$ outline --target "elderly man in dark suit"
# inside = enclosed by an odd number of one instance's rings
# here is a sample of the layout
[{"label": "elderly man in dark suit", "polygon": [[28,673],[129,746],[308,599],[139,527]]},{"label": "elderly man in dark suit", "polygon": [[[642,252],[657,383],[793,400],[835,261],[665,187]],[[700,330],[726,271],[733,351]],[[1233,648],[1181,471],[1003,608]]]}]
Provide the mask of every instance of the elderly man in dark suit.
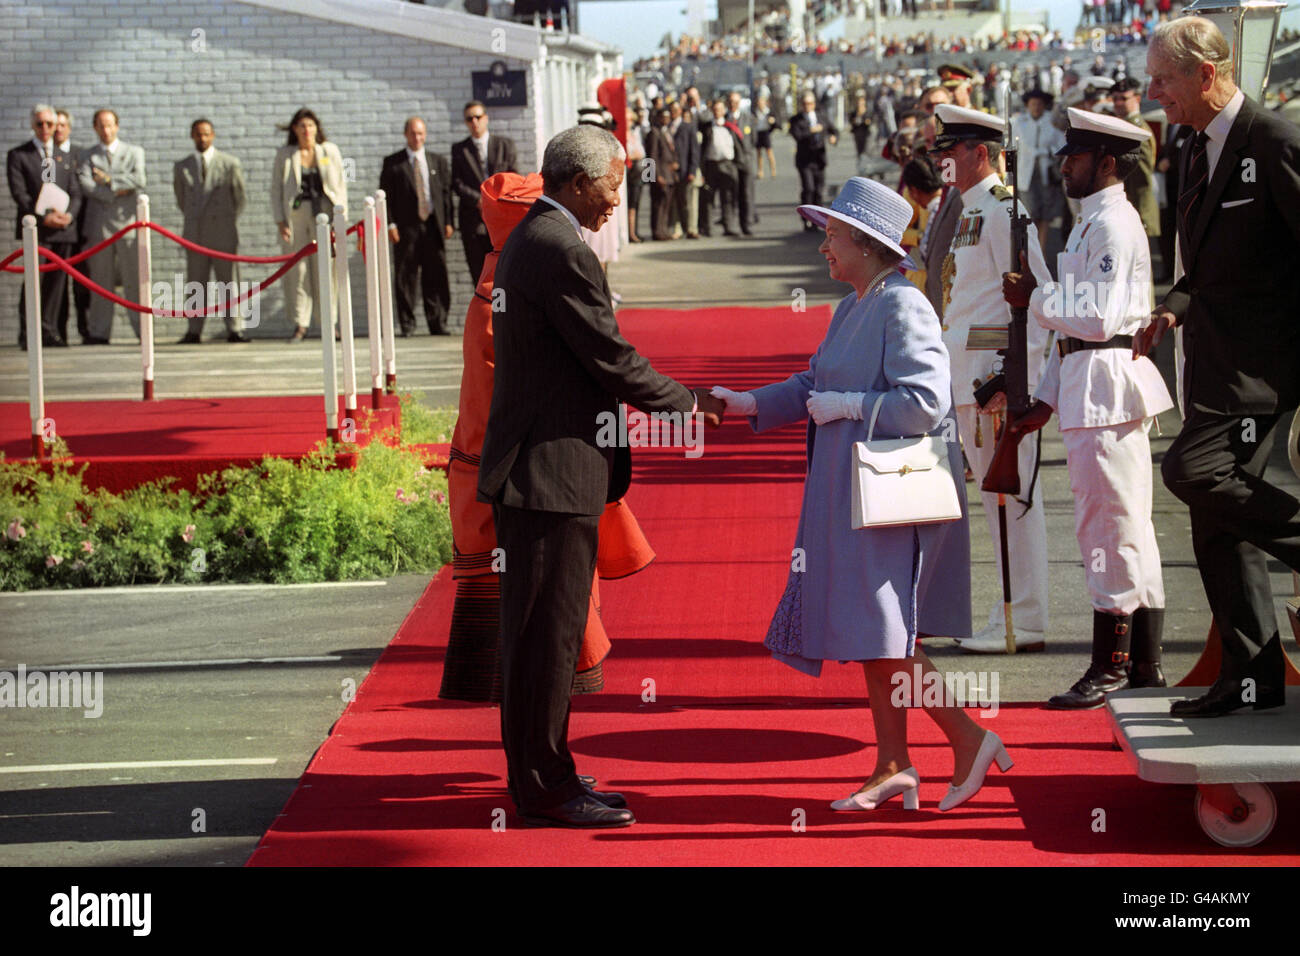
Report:
[{"label": "elderly man in dark suit", "polygon": [[453,207],[450,168],[446,158],[425,148],[426,125],[420,117],[412,116],[405,122],[404,131],[407,147],[384,158],[379,187],[385,191],[390,225],[389,232],[394,245],[395,303],[401,336],[406,337],[414,333],[417,290],[422,298],[425,318],[431,335],[449,335],[450,292],[446,262],[445,240],[451,239]]},{"label": "elderly man in dark suit", "polygon": [[[83,203],[74,160],[55,146],[54,133],[57,117],[52,107],[41,103],[31,111],[33,138],[9,151],[7,155],[7,173],[9,189],[17,209],[16,239],[22,239],[22,219],[28,215],[36,216],[38,243],[65,258],[73,253],[77,240],[77,216]],[[62,270],[54,269],[40,276],[41,330],[43,347],[68,345],[60,330],[60,320],[66,321],[68,278]],[[42,189],[48,182],[69,196],[65,211],[55,211],[48,196],[38,205]],[[26,304],[24,283],[19,306],[19,345],[26,350]]]},{"label": "elderly man in dark suit", "polygon": [[515,143],[508,137],[488,134],[488,115],[483,104],[475,100],[466,104],[462,115],[471,135],[452,146],[452,178],[459,201],[459,228],[468,266],[475,285],[481,273],[485,257],[491,249],[491,241],[482,219],[480,187],[483,181],[494,174],[505,171],[517,172]]},{"label": "elderly man in dark suit", "polygon": [[542,165],[543,194],[505,242],[493,278],[504,308],[494,316],[495,382],[481,458],[478,498],[492,503],[498,541],[504,552],[500,607],[503,696],[501,719],[510,793],[526,823],[543,826],[618,827],[635,822],[621,795],[593,792],[579,780],[567,743],[570,688],[588,611],[600,514],[607,503],[625,495],[630,479],[630,451],[609,438],[607,424],[620,400],[648,414],[689,417],[700,411],[715,426],[725,406],[702,389],[693,391],[654,370],[619,333],[601,263],[579,235],[579,226],[597,232],[614,212],[624,174],[623,150],[609,131],[584,124],[558,134],[546,147]]},{"label": "elderly man in dark suit", "polygon": [[[175,197],[184,219],[183,237],[208,248],[232,254],[238,251],[237,220],[245,205],[246,195],[242,168],[238,159],[215,148],[215,128],[208,119],[193,121],[190,132],[196,151],[174,165],[173,181]],[[186,249],[186,284],[197,283],[201,290],[200,309],[219,302],[229,343],[246,343],[250,341],[240,328],[239,314],[243,305],[229,305],[237,296],[238,264]],[[177,344],[199,344],[206,315],[189,316],[187,331]],[[209,291],[209,279],[215,276],[216,285]],[[189,302],[189,293],[177,300]]]},{"label": "elderly man in dark suit", "polygon": [[1300,129],[1247,99],[1232,81],[1229,45],[1210,20],[1186,16],[1162,25],[1154,32],[1147,59],[1151,98],[1160,101],[1170,123],[1185,123],[1197,132],[1183,150],[1177,225],[1182,274],[1134,343],[1135,354],[1147,354],[1171,328],[1182,329],[1185,363],[1183,368],[1184,426],[1161,463],[1165,484],[1189,506],[1194,550],[1223,651],[1220,675],[1205,696],[1172,704],[1175,717],[1217,717],[1248,705],[1257,711],[1284,705],[1285,662],[1269,583],[1268,554],[1295,570],[1300,568],[1300,501],[1264,477],[1277,426],[1300,401],[1300,328],[1295,307],[1300,300]]}]

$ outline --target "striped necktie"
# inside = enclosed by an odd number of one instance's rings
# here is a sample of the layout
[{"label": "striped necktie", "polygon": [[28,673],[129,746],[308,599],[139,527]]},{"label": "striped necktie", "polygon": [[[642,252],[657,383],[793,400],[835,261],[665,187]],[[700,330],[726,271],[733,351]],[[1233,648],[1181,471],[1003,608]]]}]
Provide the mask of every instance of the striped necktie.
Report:
[{"label": "striped necktie", "polygon": [[1208,137],[1202,130],[1196,134],[1192,143],[1192,156],[1185,184],[1179,195],[1178,210],[1188,236],[1192,233],[1199,213],[1209,174],[1207,149]]}]

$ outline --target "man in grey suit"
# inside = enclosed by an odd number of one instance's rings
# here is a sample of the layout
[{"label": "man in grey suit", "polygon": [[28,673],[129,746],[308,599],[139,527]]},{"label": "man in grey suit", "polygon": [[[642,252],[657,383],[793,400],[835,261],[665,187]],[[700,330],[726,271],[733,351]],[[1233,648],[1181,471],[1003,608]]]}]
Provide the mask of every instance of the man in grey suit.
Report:
[{"label": "man in grey suit", "polygon": [[[96,244],[135,220],[137,194],[146,186],[144,153],[140,147],[118,140],[118,116],[112,109],[101,109],[95,113],[94,126],[100,142],[83,154],[79,171],[79,181],[86,200],[84,231],[87,246]],[[109,290],[120,284],[123,289],[123,298],[138,302],[138,265],[136,235],[131,233],[89,259],[89,273],[91,280]],[[113,324],[114,303],[96,294],[91,304],[86,344],[108,344]],[[128,318],[138,338],[140,330],[139,314],[128,309]]]},{"label": "man in grey suit", "polygon": [[[206,119],[197,119],[190,129],[196,152],[174,165],[174,193],[184,218],[183,237],[218,252],[236,253],[238,245],[237,219],[245,206],[245,187],[241,165],[237,159],[214,148],[214,126]],[[236,315],[240,307],[226,305],[235,297],[238,278],[238,263],[186,250],[186,284],[197,283],[203,289],[200,308],[205,308],[214,301],[222,303],[218,313],[224,317],[228,343],[243,343],[251,341],[240,330]],[[178,344],[200,344],[205,315],[188,317],[188,329]],[[214,274],[217,283],[209,290],[208,281]],[[189,301],[187,294],[177,300]]]}]

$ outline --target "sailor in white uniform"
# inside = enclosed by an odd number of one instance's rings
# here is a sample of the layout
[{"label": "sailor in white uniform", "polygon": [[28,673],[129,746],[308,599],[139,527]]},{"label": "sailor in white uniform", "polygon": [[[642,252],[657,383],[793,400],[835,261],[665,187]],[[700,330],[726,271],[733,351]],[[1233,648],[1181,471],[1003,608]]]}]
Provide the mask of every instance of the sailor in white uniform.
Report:
[{"label": "sailor in white uniform", "polygon": [[1070,108],[1063,174],[1068,195],[1081,201],[1082,214],[1058,259],[1058,283],[1041,284],[1032,273],[1014,272],[1004,277],[1003,290],[1007,303],[1028,307],[1032,323],[1054,332],[1049,361],[1029,412],[1008,426],[1025,434],[1043,426],[1055,410],[1064,443],[1075,506],[1076,529],[1094,616],[1091,664],[1084,675],[1067,693],[1050,698],[1048,708],[1089,709],[1102,706],[1106,694],[1127,687],[1162,687],[1160,644],[1165,603],[1158,546],[1152,520],[1152,465],[1148,433],[1155,416],[1173,406],[1157,367],[1147,358],[1132,359],[1132,336],[1146,323],[1153,302],[1148,242],[1138,212],[1126,198],[1123,181],[1140,160],[1141,145],[1150,133],[1120,118]]},{"label": "sailor in white uniform", "polygon": [[[942,176],[961,190],[962,210],[942,269],[944,341],[949,353],[957,421],[963,448],[978,485],[987,471],[997,442],[992,417],[979,411],[973,393],[975,380],[983,383],[1001,367],[997,338],[1004,348],[1011,313],[1001,294],[1003,274],[1010,270],[1010,192],[995,171],[1006,122],[997,116],[941,103],[936,108],[936,139],[929,155],[936,157]],[[1048,622],[1048,572],[1046,536],[1041,484],[1036,480],[1037,442],[1022,442],[1019,460],[1023,501],[1007,500],[1007,518],[1013,621],[1017,652],[1043,650]],[[960,643],[963,649],[978,653],[1006,653],[1006,624],[1000,588],[993,600],[987,626]],[[1048,333],[1031,320],[1028,327],[1028,377],[1031,393],[1041,374]],[[997,494],[981,494],[1001,581],[1001,557]],[[1044,285],[1051,280],[1035,230],[1028,231],[1029,265]],[[980,330],[993,330],[992,345],[980,341],[987,335]]]}]

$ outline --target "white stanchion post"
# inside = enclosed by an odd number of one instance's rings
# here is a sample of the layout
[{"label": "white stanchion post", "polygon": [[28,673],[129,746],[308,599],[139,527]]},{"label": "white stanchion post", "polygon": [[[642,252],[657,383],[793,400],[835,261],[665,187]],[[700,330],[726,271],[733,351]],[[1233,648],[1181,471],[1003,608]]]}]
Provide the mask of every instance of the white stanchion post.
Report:
[{"label": "white stanchion post", "polygon": [[[154,396],[154,369],[155,365],[153,323],[153,316],[149,311],[139,315],[143,389],[143,400],[152,400]],[[141,305],[151,306],[151,229],[137,229],[138,269],[138,300]],[[137,197],[136,222],[150,222],[149,196],[142,194]]]},{"label": "white stanchion post", "polygon": [[368,344],[370,364],[372,409],[381,408],[382,388],[382,335],[381,328],[382,292],[382,255],[380,248],[384,241],[378,234],[378,217],[373,198],[367,197],[364,208],[363,230],[367,247],[370,251],[368,257],[374,261],[375,268],[367,274],[367,308]]},{"label": "white stanchion post", "polygon": [[385,191],[381,189],[376,192],[376,208],[379,221],[378,230],[381,239],[378,251],[381,326],[383,338],[385,369],[385,390],[391,394],[396,392],[395,338],[393,324],[391,243],[389,239],[389,224]]},{"label": "white stanchion post", "polygon": [[334,205],[334,233],[333,242],[334,264],[334,279],[341,339],[343,368],[344,407],[355,428],[356,398],[356,382],[352,309],[347,241],[347,225],[344,206]]},{"label": "white stanchion post", "polygon": [[31,446],[33,459],[44,459],[46,451],[44,442],[43,333],[41,314],[37,220],[32,214],[22,217],[22,233],[24,276],[26,340],[28,349],[29,385],[29,407],[31,422]]},{"label": "white stanchion post", "polygon": [[333,280],[330,253],[330,220],[327,214],[321,212],[316,218],[317,294],[316,304],[319,311],[323,359],[324,397],[327,438],[336,442],[339,437],[338,408],[338,387],[332,326],[335,313],[333,295]]}]

